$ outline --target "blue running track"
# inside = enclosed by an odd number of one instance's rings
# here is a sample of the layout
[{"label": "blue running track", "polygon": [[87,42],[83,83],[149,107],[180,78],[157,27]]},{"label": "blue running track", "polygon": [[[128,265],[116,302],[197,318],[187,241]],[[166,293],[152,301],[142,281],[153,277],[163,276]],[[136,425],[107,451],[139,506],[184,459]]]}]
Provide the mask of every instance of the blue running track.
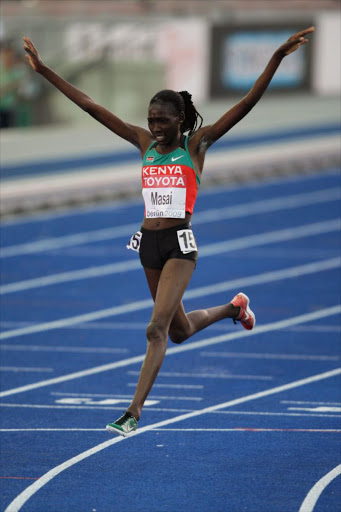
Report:
[{"label": "blue running track", "polygon": [[145,351],[145,329],[151,313],[152,302],[137,255],[125,248],[131,234],[141,226],[142,201],[108,204],[4,222],[1,229],[2,314],[1,353],[1,510],[8,512],[179,512],[335,512],[341,509],[340,446],[341,433],[340,294],[340,176],[338,168],[327,171],[201,191],[192,223],[199,247],[198,265],[184,299],[187,311],[225,303],[241,290],[249,296],[257,318],[257,327],[249,333],[228,319],[206,329],[178,347],[170,343],[163,367],[145,406],[136,435],[126,439],[109,435],[104,426],[123,412],[131,399]]}]

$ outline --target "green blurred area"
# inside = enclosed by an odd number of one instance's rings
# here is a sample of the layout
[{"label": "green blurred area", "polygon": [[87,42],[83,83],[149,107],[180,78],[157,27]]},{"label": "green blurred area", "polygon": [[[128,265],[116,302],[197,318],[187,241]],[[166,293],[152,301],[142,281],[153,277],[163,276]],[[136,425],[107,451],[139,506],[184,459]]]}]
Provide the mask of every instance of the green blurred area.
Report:
[{"label": "green blurred area", "polygon": [[[256,27],[270,24],[275,28],[284,22],[294,24],[318,23],[323,13],[322,7],[339,10],[338,3],[321,1],[319,5],[308,11],[299,7],[300,2],[291,2],[290,10],[285,2],[280,9],[264,8],[264,2],[251,0],[241,3],[214,0],[181,2],[176,0],[167,3],[167,9],[161,9],[163,2],[144,0],[121,1],[87,0],[26,0],[14,2],[3,0],[1,7],[0,40],[9,40],[25,67],[27,75],[24,86],[29,89],[29,94],[20,98],[17,105],[16,127],[56,125],[57,129],[60,125],[90,125],[92,120],[41,77],[33,72],[27,64],[22,46],[22,36],[31,37],[44,62],[64,78],[83,91],[96,101],[126,121],[145,120],[150,99],[157,91],[166,88],[174,74],[174,69],[159,50],[160,43],[164,40],[170,42],[167,47],[170,51],[169,62],[174,55],[180,60],[183,56],[182,51],[171,45],[174,40],[163,38],[165,32],[156,31],[164,23],[189,23],[196,19],[201,19],[210,27],[214,25],[227,25],[237,28],[244,24],[250,24]],[[212,73],[210,68],[212,57],[202,61],[203,74],[195,82],[203,92],[201,96],[188,87],[199,110],[212,104],[217,117],[243,95],[245,90],[239,95],[237,90],[222,98],[219,104],[216,97],[206,91]],[[201,31],[198,37],[192,37],[197,49],[197,41],[203,40],[208,49],[211,43],[211,35],[205,39],[205,34]],[[295,100],[294,91],[288,91],[277,101]],[[312,59],[313,72],[327,52],[315,59],[315,52]],[[319,92],[317,88],[311,88],[303,93],[305,97]],[[180,41],[184,46],[184,53],[191,40],[190,31],[188,38]],[[312,48],[317,49],[318,30],[312,41]],[[263,101],[270,99],[272,92],[268,90]],[[331,58],[330,70],[337,65]],[[186,70],[191,68],[186,60]],[[328,33],[328,45],[332,35]],[[271,120],[276,116],[269,112]],[[272,2],[267,2],[267,7],[271,7]],[[333,54],[338,55],[334,47]]]}]

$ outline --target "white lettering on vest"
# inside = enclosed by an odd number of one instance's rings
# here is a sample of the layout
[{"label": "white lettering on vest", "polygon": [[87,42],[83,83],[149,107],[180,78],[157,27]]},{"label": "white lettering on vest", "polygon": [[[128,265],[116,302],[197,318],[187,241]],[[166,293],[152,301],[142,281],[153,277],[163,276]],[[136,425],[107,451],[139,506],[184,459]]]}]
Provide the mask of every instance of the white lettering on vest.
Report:
[{"label": "white lettering on vest", "polygon": [[183,177],[169,176],[162,176],[160,177],[143,177],[143,186],[146,187],[167,187],[171,186],[176,187],[185,187],[185,182]]},{"label": "white lettering on vest", "polygon": [[182,171],[181,166],[177,165],[168,165],[164,166],[151,166],[143,167],[142,170],[143,176],[168,175],[182,175]]}]

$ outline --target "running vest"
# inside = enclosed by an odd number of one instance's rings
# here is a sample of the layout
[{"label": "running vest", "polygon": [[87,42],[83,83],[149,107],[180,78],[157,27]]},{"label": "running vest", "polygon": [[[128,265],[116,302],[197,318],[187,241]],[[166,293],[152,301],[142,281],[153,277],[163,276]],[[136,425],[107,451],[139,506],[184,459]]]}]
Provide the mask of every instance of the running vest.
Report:
[{"label": "running vest", "polygon": [[156,151],[157,142],[152,143],[149,147],[144,156],[142,166],[142,193],[145,205],[145,218],[151,218],[159,217],[170,218],[185,218],[186,211],[192,214],[197,195],[198,186],[200,185],[200,178],[196,173],[187,147],[188,137],[181,135],[181,146],[168,154],[161,154]]}]

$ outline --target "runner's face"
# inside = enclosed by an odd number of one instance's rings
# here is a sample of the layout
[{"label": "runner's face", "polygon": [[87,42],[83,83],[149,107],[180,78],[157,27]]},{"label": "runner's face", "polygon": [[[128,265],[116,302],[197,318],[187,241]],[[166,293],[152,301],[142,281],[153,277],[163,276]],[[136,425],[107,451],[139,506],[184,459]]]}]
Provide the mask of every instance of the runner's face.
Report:
[{"label": "runner's face", "polygon": [[149,107],[148,114],[148,128],[159,145],[172,145],[180,135],[180,122],[182,118],[182,114],[178,115],[174,112],[172,105],[160,103],[154,103]]}]

